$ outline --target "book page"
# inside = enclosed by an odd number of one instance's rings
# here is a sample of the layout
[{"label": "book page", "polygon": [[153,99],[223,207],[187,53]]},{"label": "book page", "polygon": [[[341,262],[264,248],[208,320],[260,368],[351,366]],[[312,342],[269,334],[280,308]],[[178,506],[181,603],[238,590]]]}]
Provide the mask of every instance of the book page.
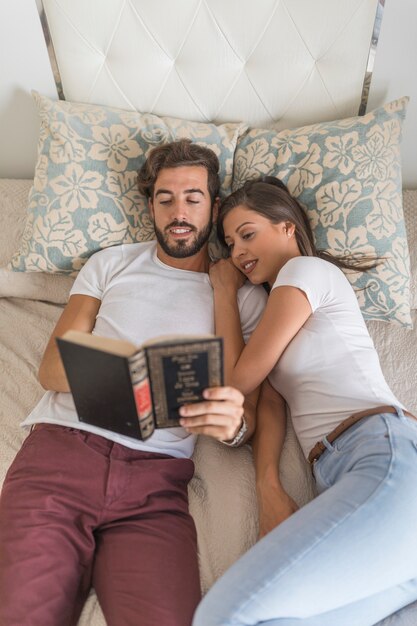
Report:
[{"label": "book page", "polygon": [[140,348],[127,341],[95,335],[77,330],[69,330],[60,338],[65,341],[68,341],[94,349],[100,350],[120,356],[130,357],[137,352]]},{"label": "book page", "polygon": [[216,335],[208,334],[177,334],[179,335],[171,334],[162,335],[146,341],[143,345],[143,347],[160,344],[165,345],[179,343],[183,344],[184,343],[198,341],[202,340],[213,339]]}]

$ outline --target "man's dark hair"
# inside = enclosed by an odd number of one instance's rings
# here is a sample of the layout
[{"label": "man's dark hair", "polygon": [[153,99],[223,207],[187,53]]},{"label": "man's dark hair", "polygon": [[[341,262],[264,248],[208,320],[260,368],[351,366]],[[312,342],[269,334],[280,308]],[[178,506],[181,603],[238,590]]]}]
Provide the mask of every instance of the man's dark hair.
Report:
[{"label": "man's dark hair", "polygon": [[153,197],[155,183],[159,173],[162,169],[173,168],[184,166],[201,166],[207,169],[208,177],[208,189],[212,202],[218,196],[220,184],[219,177],[219,161],[215,153],[210,148],[204,147],[192,142],[188,139],[180,139],[180,140],[158,146],[151,150],[146,161],[138,172],[138,190],[148,198]]}]

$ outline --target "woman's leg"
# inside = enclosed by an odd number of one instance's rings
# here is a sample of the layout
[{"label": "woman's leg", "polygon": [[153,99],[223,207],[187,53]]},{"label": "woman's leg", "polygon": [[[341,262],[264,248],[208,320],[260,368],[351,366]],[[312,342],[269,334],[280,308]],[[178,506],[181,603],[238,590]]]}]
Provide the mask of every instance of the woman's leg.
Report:
[{"label": "woman's leg", "polygon": [[[417,594],[417,579],[404,585],[380,593],[355,603],[344,606],[339,609],[301,620],[297,618],[285,618],[264,622],[261,626],[302,626],[333,626],[338,623],[344,626],[367,626],[371,624],[377,626],[414,626],[417,622],[417,602],[404,607],[404,603],[411,593]],[[379,621],[381,617],[385,616],[387,610],[396,614]]]},{"label": "woman's leg", "polygon": [[[417,596],[415,584],[410,582],[417,578],[417,534],[414,529],[417,512],[417,423],[403,416],[384,415],[367,418],[349,429],[321,457],[316,466],[317,483],[322,493],[259,542],[220,579],[202,602],[195,617],[194,626],[229,626],[265,624],[285,626],[295,620],[305,625],[325,624],[326,614],[332,614],[332,626],[345,626],[350,623],[349,613],[357,603],[363,603],[364,626],[369,626],[401,606],[413,601]],[[379,614],[369,619],[367,605],[371,607],[378,595]]]}]

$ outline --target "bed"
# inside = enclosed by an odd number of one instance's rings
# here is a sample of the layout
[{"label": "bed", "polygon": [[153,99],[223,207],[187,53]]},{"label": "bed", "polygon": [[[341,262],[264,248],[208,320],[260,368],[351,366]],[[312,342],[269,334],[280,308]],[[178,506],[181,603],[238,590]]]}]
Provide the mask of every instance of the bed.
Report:
[{"label": "bed", "polygon": [[[97,249],[125,241],[147,240],[152,234],[145,203],[135,190],[134,173],[152,144],[182,135],[215,148],[221,161],[222,194],[261,173],[281,176],[307,207],[319,242],[337,252],[349,250],[374,252],[387,261],[371,278],[352,279],[388,383],[408,409],[417,415],[417,377],[415,363],[417,344],[417,191],[402,190],[399,145],[407,101],[405,97],[358,118],[369,83],[363,83],[364,69],[369,70],[369,42],[381,15],[381,2],[356,2],[355,10],[340,6],[350,3],[321,2],[330,20],[321,25],[320,46],[311,37],[311,4],[262,1],[255,12],[249,3],[219,2],[177,2],[176,10],[163,6],[168,22],[184,32],[180,37],[164,30],[165,21],[157,20],[159,5],[152,14],[148,3],[115,1],[108,14],[91,2],[88,10],[77,2],[43,2],[41,16],[48,19],[48,42],[59,95],[67,100],[52,101],[39,94],[33,95],[41,120],[39,151],[34,180],[0,180],[0,361],[1,387],[0,482],[27,433],[18,426],[43,393],[37,379],[37,368],[49,335],[67,300],[72,281],[85,259]],[[190,486],[190,508],[197,524],[202,583],[204,592],[256,540],[257,524],[253,469],[249,447],[232,450],[201,436],[194,453],[196,472]],[[285,488],[301,506],[314,496],[312,476],[296,442],[290,420],[280,471]],[[287,89],[269,91],[271,66],[264,60],[280,53],[275,40],[287,32],[289,23],[296,45],[282,62],[274,62],[277,83]],[[104,626],[103,616],[93,591],[80,620],[80,626]],[[346,66],[355,70],[341,81],[332,64],[343,64],[341,53],[352,31],[359,38]],[[407,626],[417,623],[417,608],[384,620],[384,625]],[[125,151],[102,153],[117,125]],[[380,155],[379,169],[373,171],[366,157],[374,150]],[[215,50],[222,61],[215,69],[208,62],[207,50]],[[325,41],[335,24],[340,37]],[[247,21],[253,25],[253,37],[247,36]],[[145,95],[136,86],[147,83]],[[67,186],[75,179],[78,192]],[[213,255],[219,251],[212,239]]]}]

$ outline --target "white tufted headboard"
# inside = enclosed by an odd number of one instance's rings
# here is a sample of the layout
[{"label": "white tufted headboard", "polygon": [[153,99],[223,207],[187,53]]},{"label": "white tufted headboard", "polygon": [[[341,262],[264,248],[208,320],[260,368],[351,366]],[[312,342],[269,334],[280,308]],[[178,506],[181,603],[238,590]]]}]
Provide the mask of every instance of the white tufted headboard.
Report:
[{"label": "white tufted headboard", "polygon": [[97,103],[199,121],[244,121],[253,126],[288,128],[314,122],[346,117],[364,112],[381,18],[384,0],[105,0],[37,0],[60,97],[75,101]]}]

